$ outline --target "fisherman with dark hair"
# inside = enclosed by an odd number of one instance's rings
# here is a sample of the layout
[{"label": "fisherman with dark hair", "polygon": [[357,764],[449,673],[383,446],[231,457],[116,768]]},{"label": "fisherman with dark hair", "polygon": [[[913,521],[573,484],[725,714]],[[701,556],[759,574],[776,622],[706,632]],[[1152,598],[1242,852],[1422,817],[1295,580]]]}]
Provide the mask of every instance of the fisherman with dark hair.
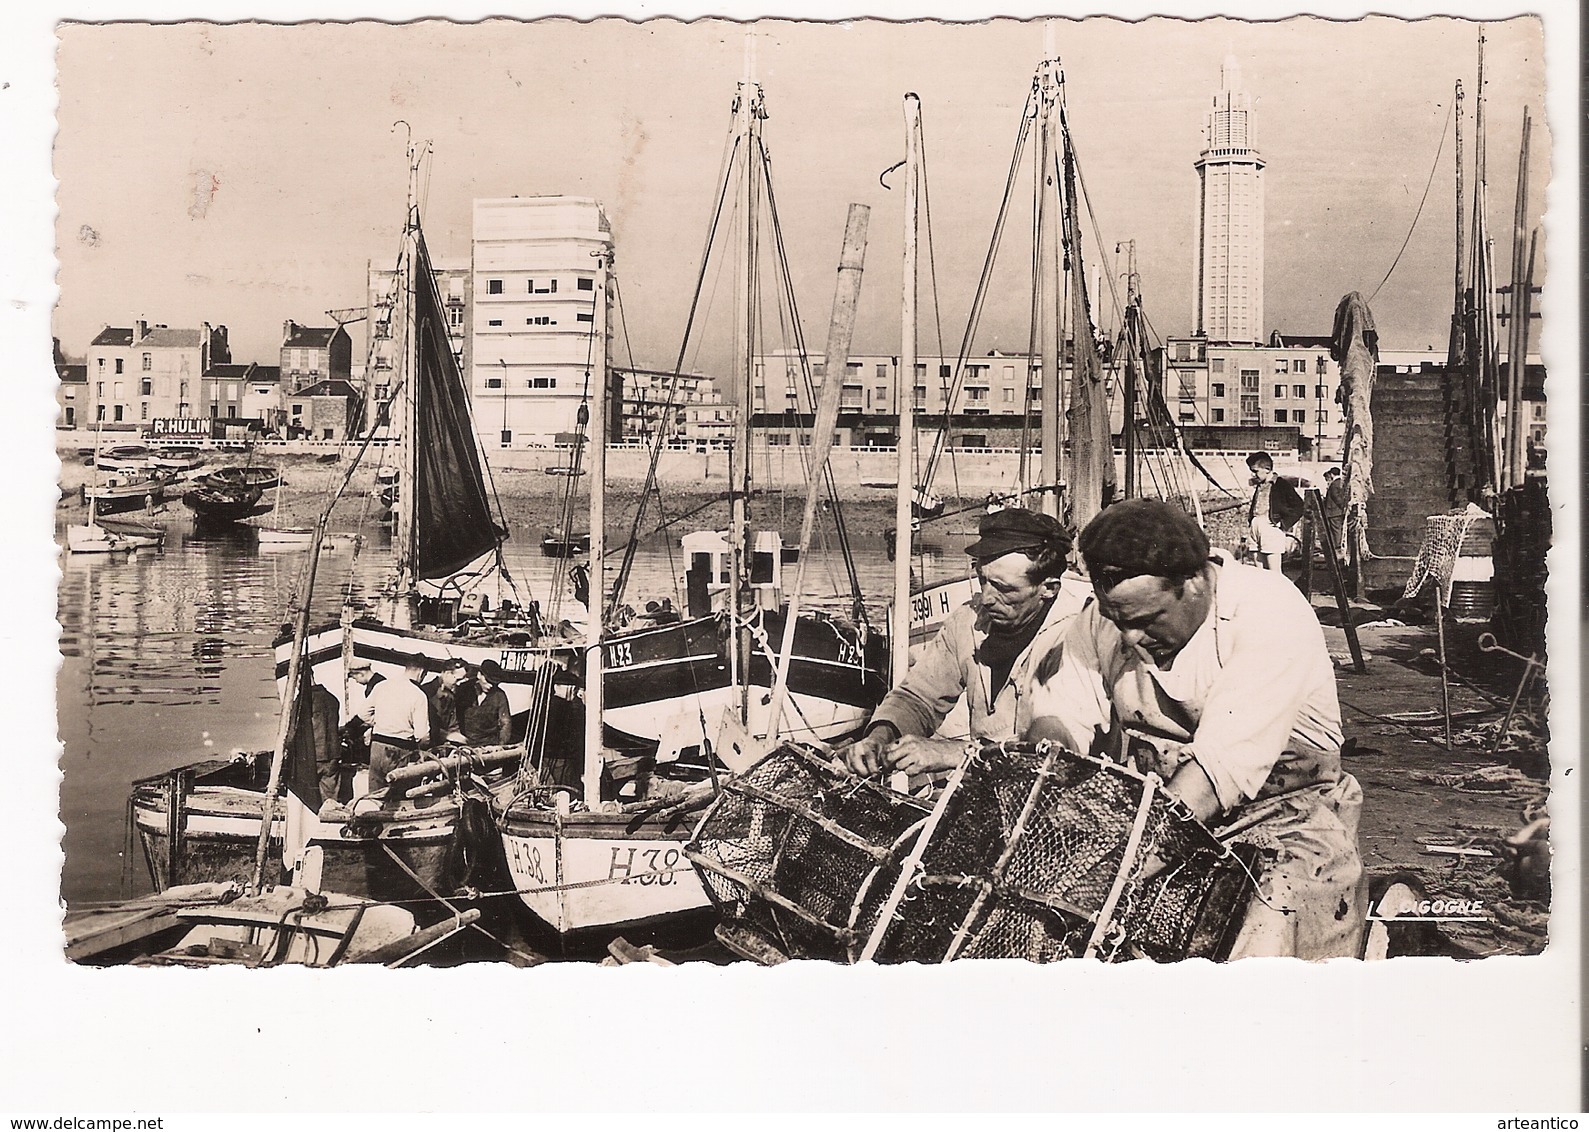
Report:
[{"label": "fisherman with dark hair", "polygon": [[1028,739],[1051,739],[1156,773],[1199,820],[1273,852],[1231,956],[1280,955],[1321,958],[1356,954],[1367,908],[1356,835],[1362,790],[1341,765],[1342,731],[1333,669],[1319,623],[1308,600],[1282,575],[1229,562],[1185,512],[1167,503],[1139,498],[1104,509],[1087,525],[1078,542],[1097,597],[1077,618],[1056,661],[1044,665],[1033,693]]},{"label": "fisherman with dark hair", "polygon": [[1055,518],[1019,508],[1007,508],[981,516],[978,540],[965,548],[975,564],[980,590],[970,601],[951,612],[938,633],[899,684],[881,702],[862,737],[845,751],[847,766],[856,773],[873,774],[884,768],[917,775],[951,768],[963,760],[963,740],[933,737],[959,699],[966,697],[972,737],[1003,741],[1017,737],[1029,719],[1029,693],[1035,664],[1057,646],[1088,595],[1084,579],[1065,572],[1073,538]]},{"label": "fisherman with dark hair", "polygon": [[501,686],[504,673],[499,663],[491,658],[480,663],[477,678],[481,695],[465,710],[463,720],[463,732],[470,745],[506,745],[511,741],[512,717],[507,697]]},{"label": "fisherman with dark hair", "polygon": [[1250,454],[1245,462],[1253,474],[1254,492],[1248,508],[1249,528],[1254,545],[1266,569],[1279,571],[1284,553],[1296,546],[1295,537],[1289,533],[1303,515],[1305,506],[1300,496],[1289,482],[1276,475],[1272,458],[1268,453],[1260,451]]}]

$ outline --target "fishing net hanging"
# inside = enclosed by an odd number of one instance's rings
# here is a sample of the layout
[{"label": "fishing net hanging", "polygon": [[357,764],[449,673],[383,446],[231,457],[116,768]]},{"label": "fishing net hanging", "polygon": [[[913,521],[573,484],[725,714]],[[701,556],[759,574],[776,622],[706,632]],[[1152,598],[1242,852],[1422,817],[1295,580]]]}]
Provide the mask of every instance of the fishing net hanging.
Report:
[{"label": "fishing net hanging", "polygon": [[1048,744],[983,745],[942,792],[935,807],[838,770],[813,753],[787,744],[730,784],[699,825],[688,850],[720,911],[722,941],[741,955],[767,962],[788,958],[936,962],[959,958],[1021,958],[1042,962],[1071,957],[1178,959],[1227,957],[1250,895],[1259,851],[1247,845],[1226,847],[1164,791],[1159,779]]},{"label": "fishing net hanging", "polygon": [[1403,600],[1414,598],[1427,582],[1433,580],[1438,588],[1442,607],[1450,607],[1456,563],[1469,531],[1475,522],[1489,515],[1471,502],[1464,507],[1427,518],[1424,537],[1414,564],[1412,575],[1404,589]]}]

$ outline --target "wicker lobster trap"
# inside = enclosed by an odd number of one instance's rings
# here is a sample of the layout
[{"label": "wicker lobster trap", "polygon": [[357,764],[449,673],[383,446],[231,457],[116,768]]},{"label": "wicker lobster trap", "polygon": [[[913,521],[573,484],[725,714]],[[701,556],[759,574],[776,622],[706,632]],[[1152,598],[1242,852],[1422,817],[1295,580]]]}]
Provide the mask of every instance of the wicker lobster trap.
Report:
[{"label": "wicker lobster trap", "polygon": [[1023,958],[1040,962],[1073,957],[1174,959],[1227,957],[1253,889],[1258,850],[1220,842],[1150,775],[1045,742],[974,747],[931,805],[840,769],[809,749],[786,744],[726,785],[698,825],[687,850],[720,912],[719,939],[737,953],[763,963],[810,957],[843,961],[941,962],[959,958]]}]

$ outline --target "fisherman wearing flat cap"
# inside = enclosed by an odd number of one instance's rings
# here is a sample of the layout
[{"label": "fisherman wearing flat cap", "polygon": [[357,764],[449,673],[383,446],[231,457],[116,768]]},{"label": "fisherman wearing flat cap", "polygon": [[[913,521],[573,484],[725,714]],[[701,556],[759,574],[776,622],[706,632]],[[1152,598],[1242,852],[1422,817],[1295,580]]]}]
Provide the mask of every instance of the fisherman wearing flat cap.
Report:
[{"label": "fisherman wearing flat cap", "polygon": [[1212,551],[1201,529],[1184,511],[1161,501],[1136,499],[1106,507],[1082,531],[1078,544],[1097,597],[1076,619],[1060,655],[1040,668],[1025,739],[1056,739],[1073,750],[1101,753],[1163,777],[1167,789],[1212,829],[1270,852],[1231,957],[1274,955],[1320,958],[1355,955],[1365,922],[1366,898],[1357,839],[1362,790],[1341,764],[1342,734],[1333,667],[1312,605],[1283,574],[1230,562],[1223,551]]},{"label": "fisherman wearing flat cap", "polygon": [[899,685],[882,700],[862,737],[845,751],[846,764],[856,773],[871,774],[886,769],[914,775],[950,769],[964,759],[964,740],[934,736],[962,695],[967,703],[971,738],[999,741],[1017,738],[1030,719],[1029,690],[1037,661],[1058,646],[1066,629],[1089,595],[1084,579],[1065,573],[1072,537],[1057,520],[1037,512],[1009,507],[980,517],[978,540],[965,548],[975,564],[980,590],[970,601],[954,610]]},{"label": "fisherman wearing flat cap", "polygon": [[506,745],[511,741],[512,717],[508,699],[502,688],[503,671],[498,661],[487,659],[481,662],[477,676],[479,691],[478,699],[465,711],[463,725],[464,736],[471,745]]}]

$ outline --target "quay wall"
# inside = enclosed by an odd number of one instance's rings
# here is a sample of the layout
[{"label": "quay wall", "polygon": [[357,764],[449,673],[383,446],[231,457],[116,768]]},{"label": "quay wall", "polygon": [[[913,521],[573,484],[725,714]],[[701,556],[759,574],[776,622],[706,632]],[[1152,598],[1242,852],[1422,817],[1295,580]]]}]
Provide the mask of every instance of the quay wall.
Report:
[{"label": "quay wall", "polygon": [[[941,494],[964,497],[1013,491],[1019,471],[1020,451],[1014,448],[956,448],[943,457],[934,487]],[[671,445],[659,457],[658,474],[667,483],[727,487],[730,454],[725,448],[704,442]],[[897,451],[891,447],[839,447],[831,449],[830,461],[836,482],[842,487],[891,488],[897,481]],[[770,446],[756,451],[754,481],[768,488],[796,488],[805,484],[808,449],[792,446]],[[573,451],[566,447],[487,449],[486,458],[493,469],[522,472],[542,472],[571,464]],[[1243,497],[1250,491],[1244,453],[1219,450],[1194,453],[1223,490]],[[651,457],[650,448],[634,443],[617,443],[607,445],[608,480],[617,483],[643,483]],[[307,440],[258,441],[251,450],[264,463],[277,456],[338,454],[346,458],[358,451],[358,444]],[[64,455],[93,449],[92,432],[60,430],[56,447]],[[1276,463],[1283,472],[1299,472],[1315,485],[1321,482],[1321,467],[1297,462],[1294,453],[1276,453]],[[1156,455],[1140,463],[1139,478],[1150,491],[1163,460]],[[1124,456],[1118,449],[1115,455],[1117,479],[1124,482]],[[144,442],[134,435],[107,440],[107,444]],[[1035,450],[1029,456],[1033,479],[1040,457]],[[243,445],[229,444],[220,450],[242,452]]]}]

